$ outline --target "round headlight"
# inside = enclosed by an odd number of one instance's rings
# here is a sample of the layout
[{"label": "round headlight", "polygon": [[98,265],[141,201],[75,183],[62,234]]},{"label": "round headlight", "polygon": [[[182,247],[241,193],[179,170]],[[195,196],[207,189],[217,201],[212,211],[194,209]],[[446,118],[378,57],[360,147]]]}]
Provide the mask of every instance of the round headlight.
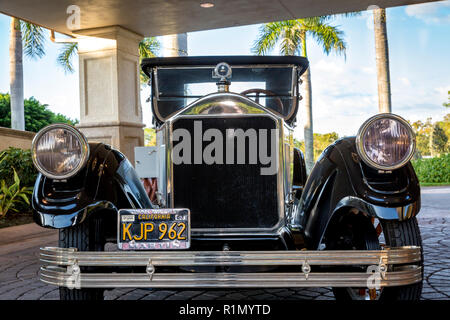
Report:
[{"label": "round headlight", "polygon": [[89,156],[89,146],[87,140],[84,135],[75,128],[66,124],[52,124],[40,130],[33,139],[32,146],[32,156],[33,162],[37,169],[44,175],[53,179],[66,179],[76,174],[85,164]]},{"label": "round headlight", "polygon": [[397,115],[385,113],[386,114],[379,114],[367,120],[360,128],[357,135],[356,140],[357,151],[360,157],[369,165],[377,169],[384,170],[391,170],[396,169],[406,164],[412,157],[415,150],[415,138],[413,130],[407,121]]}]

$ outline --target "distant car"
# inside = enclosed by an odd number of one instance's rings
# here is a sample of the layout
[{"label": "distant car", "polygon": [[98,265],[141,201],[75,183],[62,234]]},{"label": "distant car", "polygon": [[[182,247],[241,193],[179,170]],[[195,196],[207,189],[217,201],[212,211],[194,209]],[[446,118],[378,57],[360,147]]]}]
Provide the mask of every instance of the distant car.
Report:
[{"label": "distant car", "polygon": [[220,288],[331,287],[337,299],[419,299],[422,285],[422,260],[420,232],[415,217],[421,208],[419,183],[410,161],[415,149],[415,138],[409,123],[395,114],[378,114],[362,124],[356,136],[340,139],[325,149],[308,176],[302,152],[293,145],[293,133],[301,97],[299,93],[300,77],[308,67],[307,59],[300,57],[221,56],[217,57],[184,57],[144,59],[142,69],[150,79],[152,108],[157,147],[136,147],[134,167],[122,153],[103,143],[88,143],[84,135],[75,128],[64,124],[53,124],[41,130],[34,139],[32,149],[34,163],[39,172],[32,200],[35,220],[40,226],[59,229],[59,248],[41,248],[41,281],[59,286],[61,299],[101,299],[105,289],[120,287],[176,288]]}]

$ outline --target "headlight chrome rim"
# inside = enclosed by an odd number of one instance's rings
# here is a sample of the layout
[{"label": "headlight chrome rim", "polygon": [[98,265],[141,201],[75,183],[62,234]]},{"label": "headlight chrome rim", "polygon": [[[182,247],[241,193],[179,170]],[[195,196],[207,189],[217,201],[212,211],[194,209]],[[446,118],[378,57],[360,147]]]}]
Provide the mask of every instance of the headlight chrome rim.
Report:
[{"label": "headlight chrome rim", "polygon": [[[397,169],[407,164],[412,158],[414,154],[416,147],[416,141],[414,132],[410,124],[403,118],[395,114],[389,113],[382,113],[374,116],[365,121],[359,129],[356,138],[356,146],[357,152],[360,158],[368,165],[376,169],[385,171],[389,171]],[[391,119],[397,121],[403,125],[407,128],[411,143],[409,147],[409,151],[407,156],[400,162],[392,166],[384,166],[377,163],[368,157],[364,149],[364,141],[363,137],[370,126],[376,121],[382,119]]]},{"label": "headlight chrome rim", "polygon": [[[56,123],[47,126],[40,130],[35,136],[32,141],[32,145],[31,150],[33,163],[39,172],[45,176],[51,179],[58,180],[62,180],[67,179],[77,174],[86,164],[89,158],[90,150],[88,142],[86,137],[77,129],[72,125],[60,123]],[[55,129],[63,129],[69,131],[77,138],[81,145],[82,151],[82,157],[79,163],[75,169],[66,174],[60,175],[55,175],[44,168],[40,164],[37,158],[37,143],[42,136],[50,131]]]}]

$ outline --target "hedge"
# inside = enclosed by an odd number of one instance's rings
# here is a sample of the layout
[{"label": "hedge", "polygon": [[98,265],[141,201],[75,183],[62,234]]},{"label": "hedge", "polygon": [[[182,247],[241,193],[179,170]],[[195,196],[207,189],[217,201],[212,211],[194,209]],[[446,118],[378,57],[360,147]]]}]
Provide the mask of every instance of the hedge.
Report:
[{"label": "hedge", "polygon": [[[73,120],[61,114],[56,114],[49,110],[47,104],[43,104],[33,97],[28,98],[30,99],[24,99],[24,106],[25,128],[26,131],[37,132],[44,127],[53,123],[67,123],[73,125],[77,124],[79,120]],[[9,94],[4,94],[0,93],[0,126],[10,128],[11,126],[11,119],[10,96]]]},{"label": "hedge", "polygon": [[450,154],[446,154],[439,157],[431,158],[425,158],[411,161],[415,170],[420,182],[423,183],[449,184],[450,184]]}]

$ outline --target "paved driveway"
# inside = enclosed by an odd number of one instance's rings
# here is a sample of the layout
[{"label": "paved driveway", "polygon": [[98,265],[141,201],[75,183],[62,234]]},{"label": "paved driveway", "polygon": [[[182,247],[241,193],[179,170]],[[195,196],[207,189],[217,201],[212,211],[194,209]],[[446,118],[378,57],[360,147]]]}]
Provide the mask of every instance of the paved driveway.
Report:
[{"label": "paved driveway", "polygon": [[[46,246],[55,246],[57,242],[57,233],[53,230],[42,229],[35,224],[13,227],[0,230],[0,299],[14,300],[19,299],[40,299],[47,300],[58,299],[58,291],[55,287],[41,283],[38,279],[39,264],[38,259],[39,247]],[[422,299],[450,299],[450,231],[449,227],[450,215],[450,187],[422,188],[422,209],[418,218],[422,234],[425,259],[425,278]],[[227,290],[186,290],[182,291],[164,290],[122,289],[111,290],[106,293],[106,299],[201,299],[205,300],[218,299],[268,299],[332,300],[333,296],[329,288],[307,289]]]}]

